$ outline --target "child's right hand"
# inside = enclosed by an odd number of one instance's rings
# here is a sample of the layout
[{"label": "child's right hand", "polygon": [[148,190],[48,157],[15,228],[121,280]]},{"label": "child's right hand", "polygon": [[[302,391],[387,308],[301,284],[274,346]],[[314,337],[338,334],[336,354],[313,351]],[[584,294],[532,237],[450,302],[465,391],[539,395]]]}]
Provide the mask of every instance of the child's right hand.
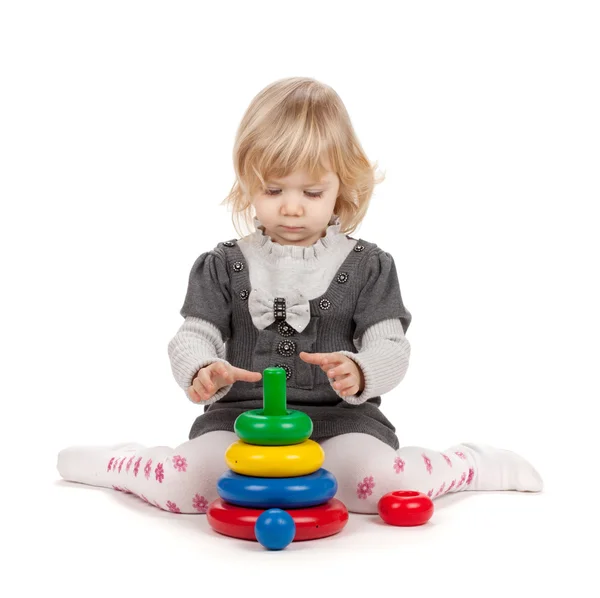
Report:
[{"label": "child's right hand", "polygon": [[200,369],[187,391],[188,397],[194,402],[200,402],[207,401],[223,387],[232,384],[237,381],[256,382],[262,379],[262,374],[258,372],[254,372],[233,366],[229,363],[215,362]]}]

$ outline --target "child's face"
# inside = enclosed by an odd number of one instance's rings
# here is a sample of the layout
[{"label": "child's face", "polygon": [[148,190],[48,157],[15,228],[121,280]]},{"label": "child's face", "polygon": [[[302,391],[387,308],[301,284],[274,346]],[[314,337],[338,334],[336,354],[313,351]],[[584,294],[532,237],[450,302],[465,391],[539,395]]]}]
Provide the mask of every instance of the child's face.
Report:
[{"label": "child's face", "polygon": [[[267,185],[264,190],[260,190],[251,198],[257,217],[264,226],[266,234],[270,236],[274,242],[284,245],[310,246],[323,236],[333,214],[339,188],[339,179],[336,173],[328,170],[321,181],[313,181],[305,171],[296,171],[287,177],[275,180],[266,180]],[[296,231],[285,227],[299,227]]]}]

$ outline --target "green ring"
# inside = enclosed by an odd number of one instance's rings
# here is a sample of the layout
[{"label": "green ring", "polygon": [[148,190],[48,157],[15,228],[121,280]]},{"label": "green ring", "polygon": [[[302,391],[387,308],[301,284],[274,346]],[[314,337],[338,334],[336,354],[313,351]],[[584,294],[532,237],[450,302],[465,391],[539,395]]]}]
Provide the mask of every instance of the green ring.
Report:
[{"label": "green ring", "polygon": [[303,442],[309,438],[313,430],[313,423],[311,419],[306,413],[296,410],[287,410],[285,415],[265,415],[262,409],[247,411],[239,415],[234,424],[234,431],[241,440],[250,444],[265,445],[289,445]]}]

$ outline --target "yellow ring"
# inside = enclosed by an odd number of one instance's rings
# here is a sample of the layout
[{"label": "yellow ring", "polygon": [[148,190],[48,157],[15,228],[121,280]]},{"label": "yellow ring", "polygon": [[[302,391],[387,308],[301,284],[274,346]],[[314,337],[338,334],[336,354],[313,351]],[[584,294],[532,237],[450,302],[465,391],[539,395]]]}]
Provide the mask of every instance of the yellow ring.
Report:
[{"label": "yellow ring", "polygon": [[322,466],[325,456],[322,447],[315,441],[309,439],[297,444],[281,446],[266,446],[249,444],[239,440],[231,444],[225,454],[225,460],[229,468],[236,473],[243,475],[261,477],[291,477],[305,475],[315,472]]}]

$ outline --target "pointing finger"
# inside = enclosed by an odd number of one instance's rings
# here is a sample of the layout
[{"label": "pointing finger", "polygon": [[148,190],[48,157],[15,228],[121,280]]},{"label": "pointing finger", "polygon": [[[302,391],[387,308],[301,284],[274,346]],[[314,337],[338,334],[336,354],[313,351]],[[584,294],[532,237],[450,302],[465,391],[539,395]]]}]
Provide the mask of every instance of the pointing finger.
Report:
[{"label": "pointing finger", "polygon": [[335,353],[312,353],[302,352],[298,355],[305,361],[314,364],[321,365],[328,362],[333,362],[337,363],[339,360]]},{"label": "pointing finger", "polygon": [[240,368],[234,367],[233,370],[233,375],[234,379],[242,381],[250,382],[254,382],[258,381],[262,378],[262,374],[258,372],[254,372],[250,371]]}]

